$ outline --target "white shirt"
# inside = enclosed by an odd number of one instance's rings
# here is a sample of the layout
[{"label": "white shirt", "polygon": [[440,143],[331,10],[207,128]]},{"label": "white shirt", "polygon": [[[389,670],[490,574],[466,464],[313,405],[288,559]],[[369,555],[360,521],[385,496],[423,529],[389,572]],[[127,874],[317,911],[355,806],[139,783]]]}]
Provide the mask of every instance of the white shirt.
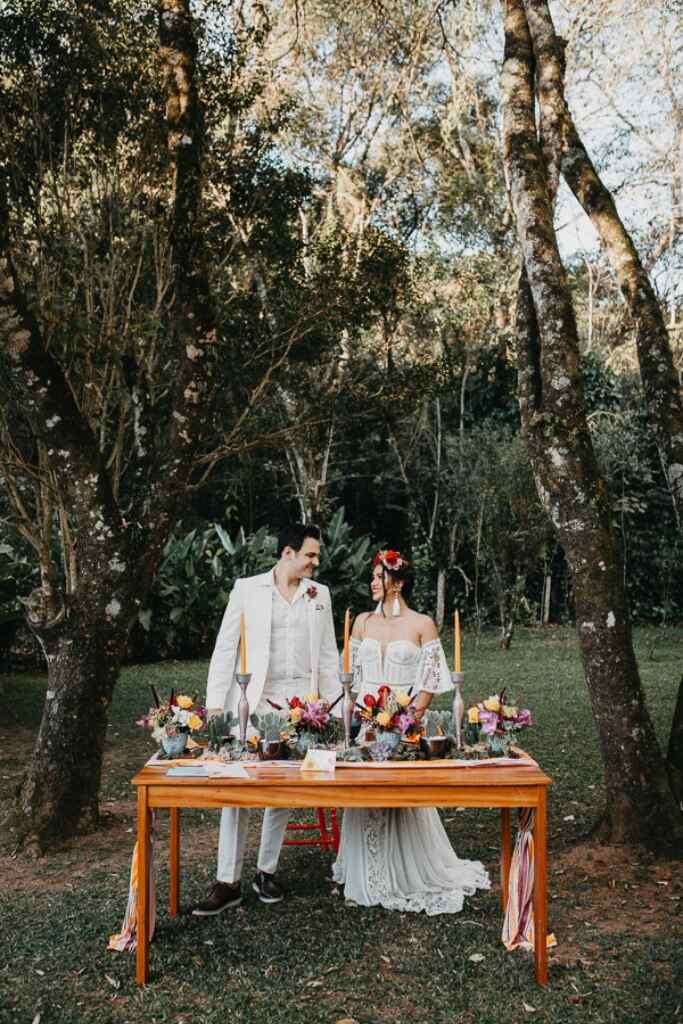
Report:
[{"label": "white shirt", "polygon": [[311,649],[309,619],[309,612],[305,596],[306,590],[311,584],[308,580],[302,581],[291,605],[282,595],[274,583],[272,590],[272,610],[269,667],[266,683],[280,688],[284,685],[288,690],[298,683],[301,692],[295,694],[303,697],[311,688]]}]

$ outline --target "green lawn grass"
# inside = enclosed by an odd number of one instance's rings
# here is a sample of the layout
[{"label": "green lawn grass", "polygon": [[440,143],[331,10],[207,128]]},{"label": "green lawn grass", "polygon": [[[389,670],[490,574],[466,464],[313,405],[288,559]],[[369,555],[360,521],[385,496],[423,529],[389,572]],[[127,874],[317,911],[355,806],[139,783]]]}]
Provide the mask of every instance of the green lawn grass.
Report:
[{"label": "green lawn grass", "polygon": [[[498,1024],[504,1022],[646,1022],[683,1020],[681,875],[656,891],[667,906],[659,927],[606,931],[604,919],[631,901],[647,902],[644,887],[654,868],[634,855],[630,883],[615,877],[613,903],[592,904],[595,888],[588,864],[564,887],[554,873],[563,856],[587,833],[603,802],[602,769],[573,630],[519,631],[509,652],[499,651],[494,635],[464,636],[465,701],[479,699],[507,685],[517,701],[531,707],[536,723],[523,742],[553,779],[550,820],[550,921],[559,941],[546,990],[536,987],[530,954],[506,952],[500,941],[499,891],[469,898],[461,915],[434,918],[347,908],[326,880],[331,861],[316,849],[285,849],[280,870],[291,897],[281,906],[265,907],[249,892],[241,909],[211,921],[166,917],[167,877],[163,820],[159,824],[159,914],[157,938],[152,947],[150,986],[136,990],[132,956],[106,952],[106,936],[119,927],[126,901],[134,822],[130,779],[150,750],[150,741],[133,723],[147,705],[150,681],[164,694],[172,687],[203,692],[206,663],[177,663],[126,668],[113,703],[101,798],[107,827],[96,836],[78,840],[35,864],[7,854],[0,908],[0,1020],[44,1024],[194,1022],[305,1022],[330,1024],[349,1018],[364,1024],[409,1020],[437,1024]],[[665,744],[681,666],[683,629],[637,631],[637,647],[648,703],[660,740]],[[8,792],[21,767],[10,753],[12,732],[37,729],[46,679],[23,675],[2,678],[0,690],[5,708],[0,772]],[[200,896],[211,881],[215,867],[216,815],[184,813],[182,901]],[[483,859],[497,881],[500,826],[496,812],[450,810],[443,815],[458,855]],[[253,841],[244,877],[250,883],[254,867]]]}]

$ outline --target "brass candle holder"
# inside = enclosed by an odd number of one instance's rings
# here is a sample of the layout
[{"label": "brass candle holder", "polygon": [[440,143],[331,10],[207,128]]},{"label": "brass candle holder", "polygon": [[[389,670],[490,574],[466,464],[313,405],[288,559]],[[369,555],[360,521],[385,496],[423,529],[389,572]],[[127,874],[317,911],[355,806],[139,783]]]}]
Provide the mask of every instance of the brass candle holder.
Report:
[{"label": "brass candle holder", "polygon": [[340,673],[340,680],[344,694],[342,708],[342,716],[345,738],[345,749],[349,749],[351,745],[351,729],[353,713],[355,703],[351,691],[353,680],[353,673]]},{"label": "brass candle holder", "polygon": [[462,725],[464,713],[464,704],[461,692],[461,686],[464,682],[464,673],[459,671],[452,671],[451,678],[454,688],[454,693],[452,707],[452,712],[454,727],[454,733],[456,748],[459,750],[463,749],[462,732]]}]

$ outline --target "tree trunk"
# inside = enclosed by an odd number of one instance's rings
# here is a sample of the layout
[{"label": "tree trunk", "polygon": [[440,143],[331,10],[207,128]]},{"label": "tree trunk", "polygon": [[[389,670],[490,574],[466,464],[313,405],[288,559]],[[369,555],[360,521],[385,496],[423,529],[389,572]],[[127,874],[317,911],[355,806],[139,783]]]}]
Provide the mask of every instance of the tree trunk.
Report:
[{"label": "tree trunk", "polygon": [[668,746],[667,760],[672,789],[682,809],[683,809],[683,677],[679,684],[677,699],[672,722]]},{"label": "tree trunk", "polygon": [[564,59],[564,41],[557,36],[546,0],[524,0],[539,76],[546,81],[546,88],[541,87],[543,102],[560,128],[561,173],[598,233],[633,320],[642,383],[663,469],[670,491],[680,531],[683,535],[683,405],[664,316],[638,252],[617,211],[612,195],[602,182],[581,140],[566,102],[563,87]]},{"label": "tree trunk", "polygon": [[57,626],[52,636],[49,629],[41,630],[40,637],[49,665],[48,686],[41,725],[33,754],[19,788],[13,816],[18,839],[36,852],[44,850],[58,837],[91,830],[99,823],[98,798],[109,708],[125,645],[123,632],[103,631],[101,625],[84,626],[82,618],[75,618]]},{"label": "tree trunk", "polygon": [[445,617],[446,589],[446,569],[439,565],[437,576],[436,603],[435,621],[438,628],[441,629],[443,625]]},{"label": "tree trunk", "polygon": [[[537,138],[534,85],[535,66],[523,0],[505,0],[505,59],[502,77],[504,160],[524,263],[518,294],[517,329],[520,406],[524,433],[541,498],[565,550],[571,574],[584,670],[602,750],[607,800],[601,836],[610,843],[674,841],[683,835],[683,821],[670,791],[665,763],[643,697],[627,614],[620,554],[611,526],[604,482],[600,476],[586,419],[575,318],[553,227],[553,182]],[[556,124],[544,109],[544,91],[538,90],[546,153]]]}]

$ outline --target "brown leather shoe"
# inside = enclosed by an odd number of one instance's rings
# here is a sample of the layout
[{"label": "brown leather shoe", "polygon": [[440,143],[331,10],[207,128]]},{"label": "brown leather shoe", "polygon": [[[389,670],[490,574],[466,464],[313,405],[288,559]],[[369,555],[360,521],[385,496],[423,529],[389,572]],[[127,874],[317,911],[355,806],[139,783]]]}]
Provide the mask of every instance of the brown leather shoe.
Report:
[{"label": "brown leather shoe", "polygon": [[206,899],[192,907],[192,915],[201,917],[217,915],[227,909],[239,906],[242,901],[241,885],[239,882],[232,885],[216,881]]},{"label": "brown leather shoe", "polygon": [[281,902],[285,897],[285,893],[273,875],[262,871],[257,871],[256,878],[252,886],[253,890],[257,893],[260,900],[265,903],[274,903]]}]

